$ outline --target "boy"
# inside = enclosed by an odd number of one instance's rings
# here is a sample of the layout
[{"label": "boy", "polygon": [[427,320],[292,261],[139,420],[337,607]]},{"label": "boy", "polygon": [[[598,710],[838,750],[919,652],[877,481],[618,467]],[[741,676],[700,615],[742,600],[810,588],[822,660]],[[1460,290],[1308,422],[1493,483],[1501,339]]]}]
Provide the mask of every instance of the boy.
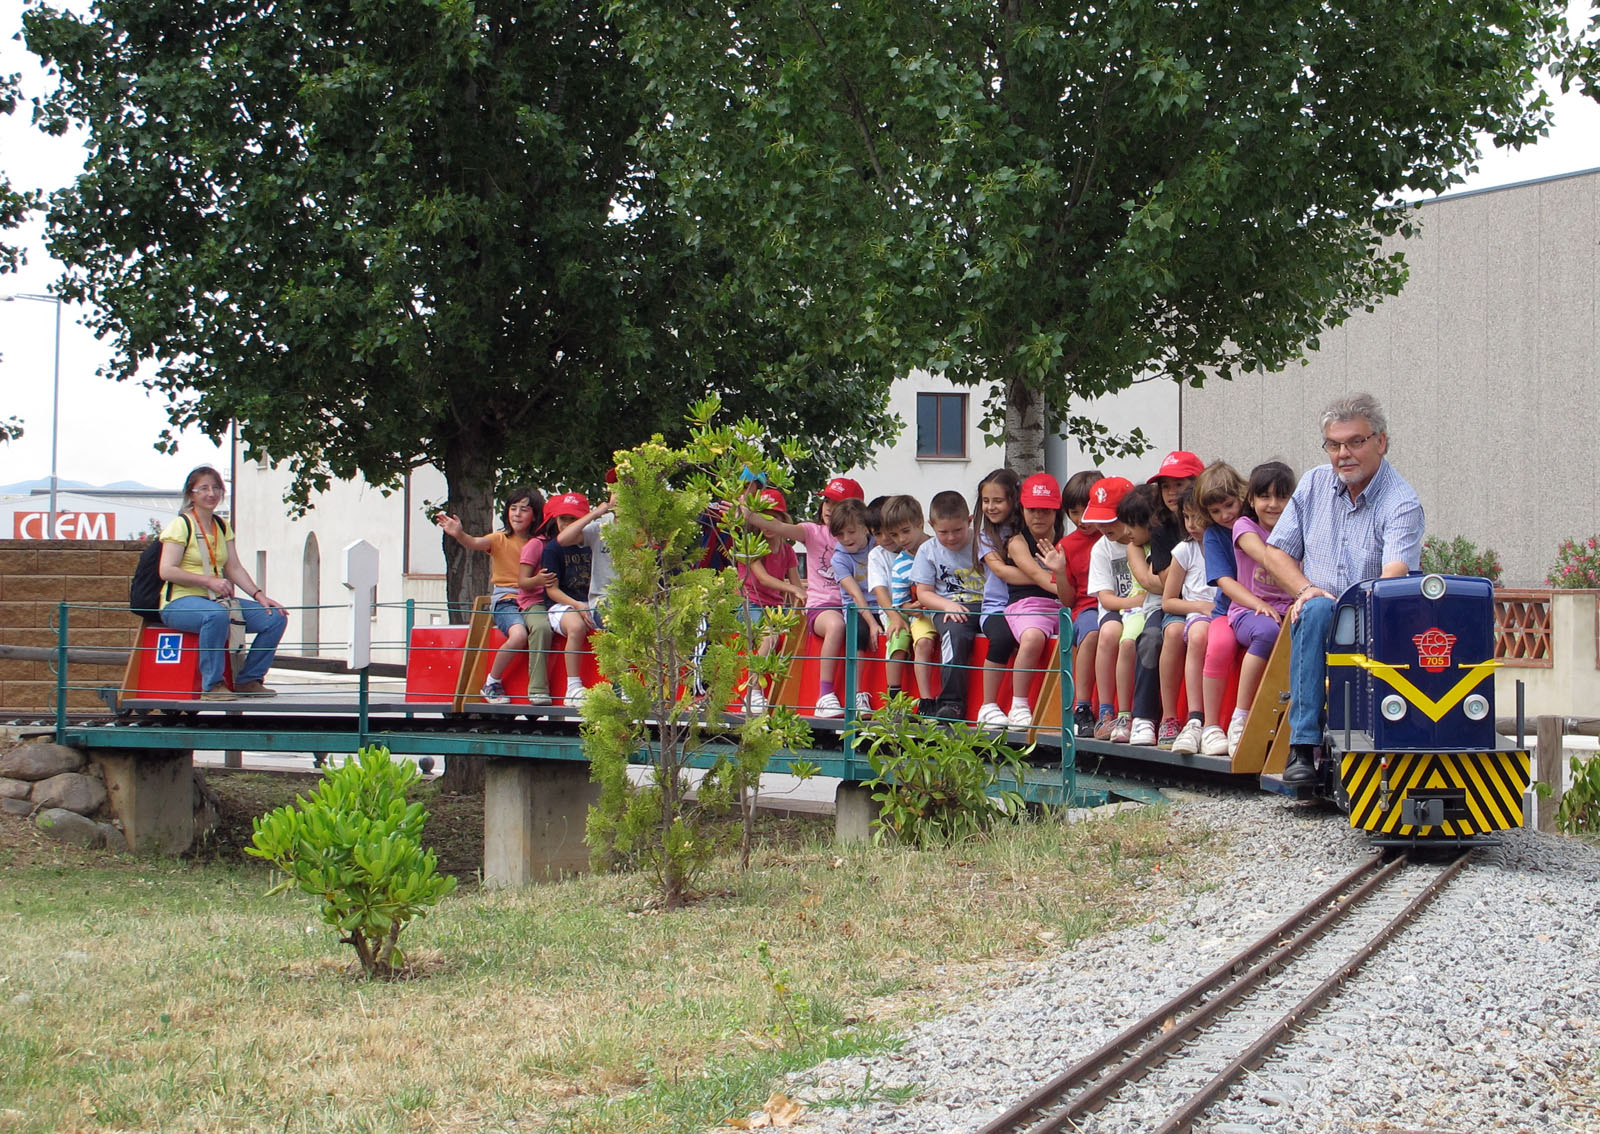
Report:
[{"label": "boy", "polygon": [[[858,649],[864,652],[877,647],[880,634],[879,622],[869,613],[877,610],[876,602],[863,590],[868,578],[868,558],[875,544],[869,528],[867,507],[861,500],[847,499],[836,502],[827,525],[837,544],[832,559],[832,569],[842,591],[856,605],[867,639],[858,641]],[[858,707],[867,708],[862,699],[870,695],[857,692]]]},{"label": "boy", "polygon": [[982,570],[974,563],[972,517],[965,498],[959,492],[943,491],[931,499],[929,511],[935,538],[924,541],[916,552],[910,576],[918,606],[934,612],[933,619],[940,638],[943,685],[930,711],[934,715],[957,720],[966,720],[966,692],[971,649],[978,630],[978,613],[981,608],[983,579]]},{"label": "boy", "polygon": [[883,505],[881,520],[884,543],[898,549],[890,570],[887,616],[893,615],[893,627],[886,626],[889,637],[886,651],[890,657],[888,680],[890,697],[899,692],[901,667],[908,652],[913,661],[917,687],[920,693],[931,700],[934,678],[933,662],[938,653],[938,634],[931,619],[918,610],[911,577],[917,551],[928,539],[921,505],[913,496],[891,496]]},{"label": "boy", "polygon": [[[1136,702],[1133,711],[1135,721],[1159,718],[1158,744],[1170,748],[1180,730],[1176,715],[1182,672],[1181,662],[1177,670],[1161,663],[1164,638],[1170,626],[1182,627],[1183,616],[1164,612],[1153,616],[1137,644],[1138,674],[1135,683]],[[1149,564],[1163,591],[1172,560],[1172,551],[1185,537],[1184,524],[1177,502],[1184,489],[1192,487],[1204,464],[1193,452],[1179,450],[1168,453],[1147,483],[1159,491],[1159,500],[1151,530]]]},{"label": "boy", "polygon": [[1074,529],[1061,539],[1052,553],[1047,553],[1046,564],[1055,576],[1060,602],[1071,612],[1076,643],[1074,648],[1073,677],[1075,696],[1074,721],[1077,736],[1087,738],[1093,735],[1096,719],[1090,699],[1098,640],[1099,617],[1097,596],[1087,583],[1092,549],[1103,535],[1097,526],[1086,523],[1084,517],[1094,485],[1103,478],[1098,470],[1085,470],[1071,476],[1062,489],[1063,508]]}]

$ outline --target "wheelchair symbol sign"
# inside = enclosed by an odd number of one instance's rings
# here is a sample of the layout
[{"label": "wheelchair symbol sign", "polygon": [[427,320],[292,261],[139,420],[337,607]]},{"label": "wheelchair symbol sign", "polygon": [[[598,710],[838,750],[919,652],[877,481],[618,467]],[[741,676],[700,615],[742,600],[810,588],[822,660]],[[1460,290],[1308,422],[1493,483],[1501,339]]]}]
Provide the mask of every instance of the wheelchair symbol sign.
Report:
[{"label": "wheelchair symbol sign", "polygon": [[180,662],[181,646],[181,633],[158,633],[155,654],[155,661],[159,664],[174,664]]}]

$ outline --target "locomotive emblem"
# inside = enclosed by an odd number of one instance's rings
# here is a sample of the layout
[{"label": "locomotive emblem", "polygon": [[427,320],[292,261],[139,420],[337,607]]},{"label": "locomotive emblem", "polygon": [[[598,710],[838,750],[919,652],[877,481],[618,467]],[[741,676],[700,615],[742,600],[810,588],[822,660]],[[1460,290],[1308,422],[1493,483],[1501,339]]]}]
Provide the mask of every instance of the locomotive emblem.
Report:
[{"label": "locomotive emblem", "polygon": [[1417,647],[1419,663],[1422,669],[1432,672],[1443,671],[1449,667],[1452,648],[1457,639],[1455,635],[1449,634],[1435,627],[1413,637],[1413,641]]}]

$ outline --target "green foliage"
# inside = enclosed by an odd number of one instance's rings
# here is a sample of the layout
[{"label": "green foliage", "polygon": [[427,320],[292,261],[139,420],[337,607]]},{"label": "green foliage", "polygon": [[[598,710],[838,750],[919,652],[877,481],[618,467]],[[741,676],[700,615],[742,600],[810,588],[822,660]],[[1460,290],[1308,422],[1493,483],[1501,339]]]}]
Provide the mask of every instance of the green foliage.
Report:
[{"label": "green foliage", "polygon": [[980,0],[796,6],[783,0],[733,0],[714,9],[668,0],[621,0],[613,7],[627,43],[669,110],[649,126],[644,149],[700,231],[734,251],[749,299],[811,341],[827,342],[898,368],[919,366],[988,391],[989,426],[1012,410],[1007,439],[1042,401],[1056,430],[1104,453],[1143,444],[1142,436],[1114,437],[1081,410],[1082,403],[1140,380],[1165,379],[1191,384],[1294,363],[1326,328],[1400,290],[1405,265],[1381,238],[1411,228],[1395,200],[1446,189],[1476,157],[1480,130],[1507,146],[1536,141],[1548,116],[1536,69],[1562,50],[1564,0],[1312,0],[1014,4]]},{"label": "green foliage", "polygon": [[1565,833],[1575,835],[1600,835],[1600,755],[1584,759],[1574,755],[1570,759],[1572,782],[1563,795],[1557,809],[1556,820],[1558,829]]},{"label": "green foliage", "polygon": [[796,1046],[804,1044],[806,1037],[801,1025],[802,1020],[809,1020],[811,1009],[810,1000],[793,988],[793,975],[786,969],[780,969],[773,958],[769,941],[762,940],[757,943],[757,959],[762,968],[764,977],[778,1005],[783,1017],[783,1023],[773,1029],[774,1037],[781,1039],[783,1031],[788,1030]]},{"label": "green foliage", "polygon": [[915,714],[915,699],[903,694],[891,700],[862,732],[874,778],[863,783],[880,809],[874,824],[874,840],[881,843],[888,839],[921,847],[961,841],[979,834],[1000,819],[1021,814],[1024,802],[1020,789],[1025,775],[1024,753],[1004,743],[999,735],[960,723],[942,723]]},{"label": "green foliage", "polygon": [[1421,558],[1421,570],[1428,573],[1451,574],[1486,578],[1496,586],[1501,585],[1502,567],[1497,553],[1491,548],[1479,548],[1461,535],[1447,541],[1439,537],[1429,536],[1424,541]]},{"label": "green foliage", "polygon": [[1559,589],[1579,589],[1600,588],[1600,536],[1591,536],[1586,540],[1564,539],[1560,545],[1556,558],[1545,581],[1547,586]]},{"label": "green foliage", "polygon": [[[742,813],[746,857],[758,775],[777,751],[809,745],[809,727],[789,709],[775,709],[734,725],[722,719],[746,665],[753,676],[776,673],[781,658],[754,658],[755,633],[735,569],[703,567],[702,533],[711,525],[743,556],[767,553],[764,540],[753,539],[740,510],[719,502],[739,500],[750,484],[741,478],[747,468],[779,486],[791,484],[786,466],[764,453],[765,429],[749,418],[727,428],[713,425],[721,403],[713,397],[694,404],[689,415],[690,439],[684,447],[671,447],[659,436],[636,449],[616,453],[616,518],[607,535],[615,572],[608,594],[606,632],[593,640],[603,682],[583,702],[583,735],[601,797],[588,814],[587,833],[596,869],[644,868],[656,874],[664,905],[674,908],[689,899],[695,878],[740,829],[728,817]],[[687,770],[700,756],[710,765],[692,800],[688,796]],[[626,772],[641,755],[653,767],[649,782],[636,786]],[[788,442],[779,447],[785,462],[803,458],[804,450]],[[798,618],[790,615],[788,626],[798,631]]]},{"label": "green foliage", "polygon": [[406,803],[406,793],[421,777],[412,763],[391,761],[387,748],[369,746],[341,767],[325,769],[320,786],[308,795],[253,821],[253,840],[246,853],[268,860],[287,877],[270,891],[276,893],[296,886],[322,900],[321,916],[357,953],[364,971],[369,975],[392,975],[404,961],[396,940],[406,925],[457,888],[455,877],[437,874],[435,853],[423,849],[420,839],[428,815],[420,802]]}]

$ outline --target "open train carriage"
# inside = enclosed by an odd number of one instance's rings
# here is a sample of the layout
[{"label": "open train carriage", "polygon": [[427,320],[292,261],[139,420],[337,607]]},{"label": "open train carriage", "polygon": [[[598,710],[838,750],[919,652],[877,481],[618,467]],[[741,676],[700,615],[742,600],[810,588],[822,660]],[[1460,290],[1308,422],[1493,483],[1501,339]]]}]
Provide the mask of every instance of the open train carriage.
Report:
[{"label": "open train carriage", "polygon": [[1336,801],[1349,815],[1352,826],[1368,832],[1379,845],[1470,845],[1495,841],[1487,835],[1523,825],[1523,797],[1529,783],[1529,751],[1504,742],[1495,732],[1495,643],[1493,586],[1483,578],[1417,574],[1358,583],[1338,600],[1328,658],[1328,733],[1325,739]]}]

